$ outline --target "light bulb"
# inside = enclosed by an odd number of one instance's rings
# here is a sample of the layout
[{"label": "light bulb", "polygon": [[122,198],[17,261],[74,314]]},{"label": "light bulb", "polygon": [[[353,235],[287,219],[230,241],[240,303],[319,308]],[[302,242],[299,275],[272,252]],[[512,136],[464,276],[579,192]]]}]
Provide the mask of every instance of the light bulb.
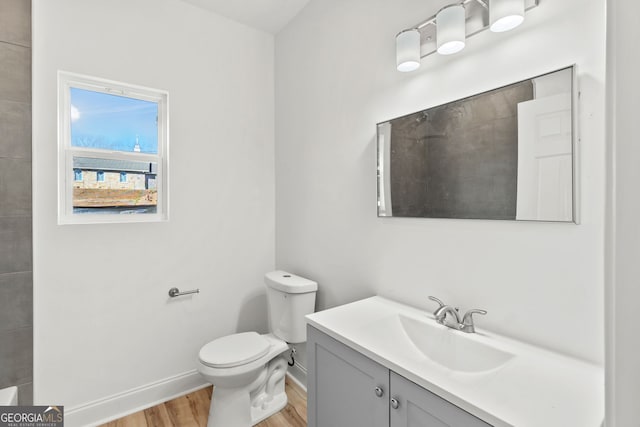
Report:
[{"label": "light bulb", "polygon": [[441,9],[436,16],[436,38],[437,52],[443,55],[448,55],[456,53],[464,49],[465,45],[466,32],[465,19],[465,8],[461,5],[452,5]]},{"label": "light bulb", "polygon": [[524,20],[525,8],[525,4],[524,0],[491,0],[489,9],[490,15],[490,30],[493,32],[503,32],[511,30],[520,25]]},{"label": "light bulb", "polygon": [[397,70],[403,72],[408,72],[416,70],[420,67],[421,48],[420,41],[420,32],[416,29],[404,30],[396,36],[396,50]]}]

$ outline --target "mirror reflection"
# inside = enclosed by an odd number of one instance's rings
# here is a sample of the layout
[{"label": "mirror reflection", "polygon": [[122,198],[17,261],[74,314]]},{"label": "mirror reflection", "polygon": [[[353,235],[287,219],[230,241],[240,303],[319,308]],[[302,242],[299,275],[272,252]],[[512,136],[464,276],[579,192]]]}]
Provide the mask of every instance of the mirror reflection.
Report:
[{"label": "mirror reflection", "polygon": [[572,110],[574,67],[564,69],[378,124],[378,216],[549,221],[574,221],[574,203],[573,114]]}]

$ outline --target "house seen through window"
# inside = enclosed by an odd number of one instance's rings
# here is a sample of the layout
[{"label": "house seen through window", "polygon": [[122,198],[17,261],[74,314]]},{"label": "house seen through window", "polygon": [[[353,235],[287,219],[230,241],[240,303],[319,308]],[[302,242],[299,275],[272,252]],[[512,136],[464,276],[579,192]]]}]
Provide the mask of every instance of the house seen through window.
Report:
[{"label": "house seen through window", "polygon": [[[65,96],[60,105],[65,110],[61,120],[61,152],[60,161],[62,193],[60,216],[63,223],[85,222],[95,214],[100,214],[97,220],[91,219],[87,222],[100,222],[108,215],[111,221],[128,221],[133,213],[166,220],[166,153],[167,140],[166,93],[72,75],[60,74]],[[78,221],[81,216],[86,219]]]}]

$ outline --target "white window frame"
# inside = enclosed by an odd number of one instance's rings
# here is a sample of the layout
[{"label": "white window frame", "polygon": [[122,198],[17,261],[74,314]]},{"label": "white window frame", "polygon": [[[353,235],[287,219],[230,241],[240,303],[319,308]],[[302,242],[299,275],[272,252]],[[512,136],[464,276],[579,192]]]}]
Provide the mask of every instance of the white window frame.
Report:
[{"label": "white window frame", "polygon": [[[169,125],[168,92],[160,90],[67,72],[59,70],[58,75],[58,224],[130,223],[135,222],[150,222],[167,221],[169,217],[169,192],[168,169]],[[72,146],[71,141],[70,93],[72,87],[158,103],[158,154],[116,151]],[[94,158],[153,162],[157,164],[156,180],[158,195],[156,213],[142,214],[73,214],[73,191],[74,177],[73,156]]]}]

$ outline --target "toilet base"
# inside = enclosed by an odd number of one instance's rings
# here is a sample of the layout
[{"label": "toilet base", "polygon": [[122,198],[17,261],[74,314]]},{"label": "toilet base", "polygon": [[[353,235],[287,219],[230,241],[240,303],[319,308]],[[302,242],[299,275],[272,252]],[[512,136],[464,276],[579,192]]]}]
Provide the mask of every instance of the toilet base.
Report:
[{"label": "toilet base", "polygon": [[[283,391],[270,397],[269,402],[266,401],[259,405],[255,406],[250,403],[250,397],[246,390],[239,389],[225,390],[218,390],[217,397],[215,389],[211,404],[207,427],[246,427],[253,426],[283,409],[286,405],[288,401],[287,394]],[[245,410],[251,404],[250,412]]]},{"label": "toilet base", "polygon": [[252,425],[255,425],[267,418],[283,409],[287,403],[287,396],[285,392],[283,392],[273,397],[271,402],[266,407],[260,406],[251,408],[251,419]]},{"label": "toilet base", "polygon": [[[231,383],[228,377],[226,382],[222,381],[226,386],[215,386],[216,377],[206,377],[214,383],[214,387],[207,427],[249,427],[254,425],[283,409],[287,403],[287,396],[285,390],[285,377],[287,369],[287,362],[284,356],[278,355],[265,365],[243,374],[245,380],[251,381],[248,385],[236,387],[227,387]],[[286,343],[282,343],[282,347],[287,348]],[[222,376],[216,378],[222,380]],[[200,371],[203,373],[203,366]]]},{"label": "toilet base", "polygon": [[232,389],[216,388],[214,387],[208,420],[207,427],[220,427],[224,426],[235,427],[247,427],[252,425],[250,412],[245,409],[250,405],[249,394],[245,389],[241,388]]}]

